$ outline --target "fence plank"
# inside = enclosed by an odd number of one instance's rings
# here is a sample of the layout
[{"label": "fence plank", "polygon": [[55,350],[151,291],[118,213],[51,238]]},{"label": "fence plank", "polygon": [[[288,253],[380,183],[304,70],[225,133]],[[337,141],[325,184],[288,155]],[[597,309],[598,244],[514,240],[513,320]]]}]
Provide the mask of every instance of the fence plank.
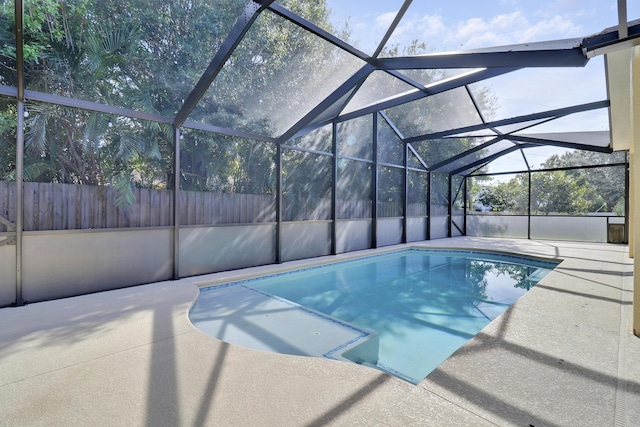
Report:
[{"label": "fence plank", "polygon": [[152,221],[150,217],[151,216],[150,203],[151,205],[150,196],[150,189],[143,188],[139,188],[139,199],[137,199],[137,203],[139,207],[139,227],[146,227],[150,226]]},{"label": "fence plank", "polygon": [[[125,228],[129,226],[129,219],[128,214],[129,210],[126,208],[117,207],[118,217],[117,223],[117,227],[121,228]],[[113,190],[114,203],[115,203],[116,197],[117,195],[115,190]]]},{"label": "fence plank", "polygon": [[[4,181],[0,181],[0,215],[9,221],[16,223],[16,186],[15,181],[9,182]],[[0,231],[5,231],[7,230],[6,226],[0,224]]]},{"label": "fence plank", "polygon": [[28,182],[24,184],[24,201],[23,205],[24,209],[23,214],[23,223],[25,231],[37,230],[37,216],[38,208],[37,203],[38,199],[37,192],[37,183]]},{"label": "fence plank", "polygon": [[105,207],[104,198],[104,186],[94,187],[94,197],[95,209],[93,210],[92,227],[96,229],[104,228],[104,211]]},{"label": "fence plank", "polygon": [[160,209],[160,197],[161,193],[157,190],[149,190],[148,194],[149,200],[149,211],[148,226],[154,227],[160,225],[161,220],[160,218],[161,214]]},{"label": "fence plank", "polygon": [[119,213],[117,207],[115,203],[115,190],[111,187],[106,187],[103,191],[104,196],[105,200],[105,219],[104,224],[105,228],[116,228],[118,225],[118,219]]},{"label": "fence plank", "polygon": [[204,207],[205,201],[204,203],[205,192],[197,192],[196,195],[196,222],[199,226],[200,225],[206,224],[204,211],[205,211]]},{"label": "fence plank", "polygon": [[65,229],[64,218],[64,194],[63,185],[53,185],[53,216],[54,214],[53,223],[53,230],[60,230]]},{"label": "fence plank", "polygon": [[135,200],[128,208],[129,227],[141,227],[141,210],[140,199],[141,197],[140,192],[141,188],[136,188],[132,188]]},{"label": "fence plank", "polygon": [[[10,221],[12,221],[8,217],[9,200],[8,189],[9,187],[8,182],[0,181],[0,216],[1,216]],[[6,231],[6,226],[0,223],[0,231]]]},{"label": "fence plank", "polygon": [[[111,186],[96,186],[54,183],[38,183],[26,182],[24,186],[24,227],[25,231],[128,227],[169,226],[173,225],[173,190],[164,190],[133,188],[135,200],[128,208],[119,208],[116,204],[117,193]],[[275,195],[267,195],[181,191],[181,225],[236,224],[275,221]],[[15,221],[16,206],[15,195],[15,182],[0,181],[0,214],[10,220]],[[314,205],[306,206],[302,219],[315,219],[322,217],[324,210],[330,206],[330,201],[320,200]],[[354,201],[360,210],[370,210],[370,201],[360,202]],[[354,202],[349,202],[350,206],[354,207]]]},{"label": "fence plank", "polygon": [[38,193],[37,230],[53,230],[53,188],[52,184],[44,183],[38,183],[36,188]]},{"label": "fence plank", "polygon": [[174,194],[172,191],[164,190],[162,193],[161,205],[163,209],[163,221],[161,225],[169,226],[174,224],[174,218],[175,214],[174,209]]}]

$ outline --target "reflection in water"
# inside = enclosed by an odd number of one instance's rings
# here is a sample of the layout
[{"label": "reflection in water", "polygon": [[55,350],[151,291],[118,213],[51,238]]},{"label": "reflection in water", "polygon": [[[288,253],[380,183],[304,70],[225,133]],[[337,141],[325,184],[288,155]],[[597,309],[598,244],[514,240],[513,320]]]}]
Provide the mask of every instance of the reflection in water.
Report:
[{"label": "reflection in water", "polygon": [[375,332],[380,336],[379,365],[400,372],[402,376],[416,382],[423,378],[470,338],[505,310],[546,274],[555,264],[494,255],[432,251],[411,250],[285,275],[277,276],[248,284],[251,286]]}]

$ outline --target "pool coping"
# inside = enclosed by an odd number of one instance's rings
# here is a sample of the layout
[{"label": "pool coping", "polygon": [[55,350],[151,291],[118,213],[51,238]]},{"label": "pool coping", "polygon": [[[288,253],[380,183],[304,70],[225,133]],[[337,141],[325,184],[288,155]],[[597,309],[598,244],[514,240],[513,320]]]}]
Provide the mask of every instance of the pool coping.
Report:
[{"label": "pool coping", "polygon": [[[232,287],[242,287],[306,313],[360,333],[360,335],[326,351],[315,355],[305,354],[314,357],[322,357],[361,364],[384,371],[413,384],[418,384],[424,377],[414,378],[392,367],[379,362],[377,344],[380,336],[376,332],[295,302],[256,288],[251,285],[254,281],[264,278],[275,278],[301,272],[307,272],[330,266],[335,266],[352,262],[373,260],[395,254],[414,251],[441,255],[470,255],[479,258],[483,255],[495,255],[496,259],[486,258],[494,261],[503,262],[524,263],[528,261],[532,261],[540,263],[537,268],[551,271],[560,264],[562,260],[551,260],[547,258],[533,257],[504,252],[484,250],[471,250],[467,248],[427,248],[414,245],[409,247],[404,246],[393,250],[358,256],[351,256],[347,259],[336,260],[330,259],[322,263],[315,263],[311,260],[309,265],[304,265],[294,269],[289,268],[284,271],[267,273],[237,280],[221,281],[216,281],[212,284],[198,283],[200,294],[219,291]],[[214,338],[223,340],[232,344],[239,344],[231,338],[224,339],[214,334]],[[197,298],[189,311],[190,320],[193,321],[191,314],[197,302]],[[273,335],[274,331],[264,329],[269,335]],[[257,347],[247,346],[258,349],[263,348],[261,343]],[[306,347],[302,341],[297,347]],[[201,329],[195,322],[194,327]],[[239,307],[233,308],[237,310],[243,310]],[[244,317],[249,313],[245,313],[242,317],[244,322]]]},{"label": "pool coping", "polygon": [[[361,250],[334,255],[327,255],[315,258],[290,261],[280,264],[272,264],[225,272],[213,273],[186,278],[200,288],[203,288],[254,279],[266,275],[284,274],[298,270],[318,267],[375,256],[380,256],[402,250],[435,250],[469,252],[496,254],[513,257],[514,253],[503,250],[494,250],[483,248],[474,248],[471,252],[468,247],[458,246],[445,246],[431,245],[425,246],[425,242],[414,242],[405,244],[387,246],[382,248]],[[538,261],[562,263],[563,258],[553,258],[530,255],[521,255],[520,258],[526,258]],[[438,240],[430,242],[438,242]]]},{"label": "pool coping", "polygon": [[[481,248],[565,260],[533,289],[416,386],[364,366],[314,358],[281,355],[232,346],[207,336],[191,326],[186,313],[199,293],[197,283],[213,278],[213,274],[0,310],[0,388],[0,417],[6,425],[91,425],[108,423],[112,425],[403,425],[624,425],[640,418],[640,340],[629,332],[634,261],[627,258],[627,246],[585,243],[463,237],[416,244],[432,248]],[[260,268],[249,271],[220,273],[219,280],[251,274]],[[296,268],[302,262],[291,262],[285,267]]]}]

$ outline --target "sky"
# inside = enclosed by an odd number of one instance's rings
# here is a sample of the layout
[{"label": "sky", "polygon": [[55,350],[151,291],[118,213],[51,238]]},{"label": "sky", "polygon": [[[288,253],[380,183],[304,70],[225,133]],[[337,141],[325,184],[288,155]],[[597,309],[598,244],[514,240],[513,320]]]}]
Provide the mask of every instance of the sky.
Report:
[{"label": "sky", "polygon": [[[414,0],[387,45],[409,46],[414,39],[425,43],[428,52],[444,52],[538,41],[585,37],[618,24],[617,0],[450,0],[443,2],[428,0]],[[606,99],[604,64],[602,56],[591,60],[584,69],[558,68],[524,70],[486,81],[482,84],[489,87],[498,99],[496,115],[497,119]],[[328,0],[334,24],[338,29],[349,23],[353,45],[368,53],[373,52],[402,5],[403,0]],[[601,114],[591,113],[580,118],[583,130],[608,130],[608,119]],[[628,20],[640,19],[640,0],[628,0]],[[522,89],[526,80],[527,90]]]},{"label": "sky", "polygon": [[[443,2],[431,0],[414,0],[391,39],[392,44],[405,45],[418,38],[436,51],[446,51],[538,41],[587,36],[617,24],[617,0],[611,0],[450,0]],[[371,53],[392,21],[403,2],[399,0],[329,0],[328,4],[332,10],[334,24],[349,23],[356,46]],[[628,0],[628,20],[640,19],[640,0]]]},{"label": "sky", "polygon": [[[450,0],[443,2],[431,0],[414,0],[387,45],[408,46],[415,40],[425,43],[428,52],[445,52],[539,41],[586,37],[618,24],[617,0]],[[597,57],[590,60],[585,68],[541,68],[522,70],[482,82],[475,87],[486,86],[498,99],[495,119],[504,118],[607,99],[603,57]],[[367,53],[372,54],[402,5],[402,0],[328,0],[334,25],[339,28],[349,25],[353,45]],[[543,131],[608,130],[608,114],[603,110],[577,115],[572,120],[549,124]],[[627,0],[628,21],[640,19],[640,0]]]}]

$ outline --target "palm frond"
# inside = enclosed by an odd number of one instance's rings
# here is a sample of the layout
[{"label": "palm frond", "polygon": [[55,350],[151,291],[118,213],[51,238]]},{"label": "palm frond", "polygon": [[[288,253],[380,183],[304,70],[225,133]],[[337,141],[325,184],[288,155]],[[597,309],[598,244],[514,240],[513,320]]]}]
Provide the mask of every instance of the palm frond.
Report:
[{"label": "palm frond", "polygon": [[123,50],[134,43],[138,33],[135,29],[116,28],[111,24],[99,23],[94,26],[93,31],[90,31],[86,41],[86,52],[95,75],[99,76],[113,66],[118,64],[124,60]]},{"label": "palm frond", "polygon": [[159,142],[155,139],[151,141],[151,143],[147,145],[145,153],[145,158],[150,159],[160,160],[162,157],[158,143]]},{"label": "palm frond", "polygon": [[91,146],[93,152],[98,151],[100,140],[103,136],[107,126],[108,120],[103,114],[93,113],[88,116],[84,130],[83,141],[83,151],[87,152]]},{"label": "palm frond", "polygon": [[24,165],[23,172],[23,177],[24,181],[30,182],[35,181],[44,174],[50,170],[50,166],[46,162],[42,160],[37,161],[28,163]]},{"label": "palm frond", "polygon": [[25,134],[25,149],[40,152],[44,152],[46,147],[47,128],[49,117],[49,115],[45,113],[41,113],[37,114],[31,114],[31,115],[27,122],[28,129]]},{"label": "palm frond", "polygon": [[117,208],[125,209],[131,206],[136,200],[132,187],[130,178],[129,174],[125,172],[114,182],[113,187],[116,192],[116,200],[115,200]]}]

